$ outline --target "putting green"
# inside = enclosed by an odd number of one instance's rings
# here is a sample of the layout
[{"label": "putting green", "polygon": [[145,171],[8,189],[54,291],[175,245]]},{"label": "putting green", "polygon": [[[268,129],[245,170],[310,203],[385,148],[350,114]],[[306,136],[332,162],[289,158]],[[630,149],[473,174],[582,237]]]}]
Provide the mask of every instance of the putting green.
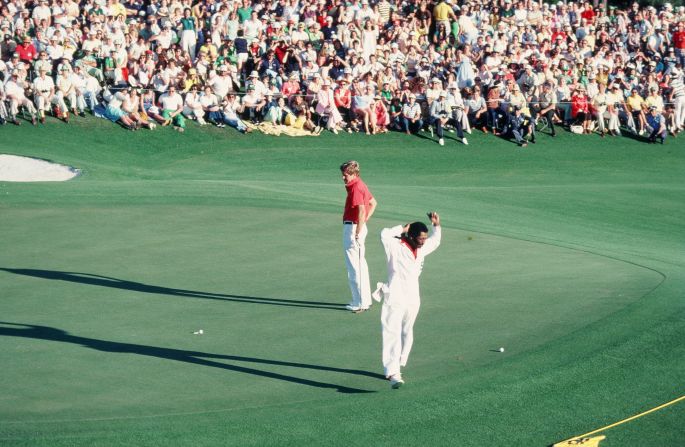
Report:
[{"label": "putting green", "polygon": [[[329,389],[328,399],[342,399],[335,394],[387,391],[379,363],[379,308],[355,317],[341,309],[347,298],[339,239],[338,216],[311,212],[215,206],[148,206],[101,209],[44,209],[19,211],[8,225],[19,228],[21,221],[41,221],[29,235],[14,234],[16,246],[39,246],[39,253],[14,253],[12,265],[3,264],[0,274],[8,300],[3,307],[12,324],[0,324],[5,343],[11,342],[12,373],[18,385],[5,394],[0,416],[4,421],[94,419],[214,411],[321,399],[321,389]],[[428,259],[423,281],[424,303],[417,326],[417,338],[407,375],[417,384],[440,377],[464,374],[468,369],[536,349],[630,305],[660,283],[663,277],[652,270],[591,253],[556,246],[458,230],[447,226],[441,249]],[[369,239],[369,257],[373,279],[383,280],[384,266],[380,244],[375,237]],[[283,222],[298,230],[285,237],[280,227]],[[378,220],[373,223],[375,232],[392,221]],[[505,345],[504,355],[493,351]],[[76,406],[69,396],[80,396]],[[205,335],[192,335],[201,327]]]}]

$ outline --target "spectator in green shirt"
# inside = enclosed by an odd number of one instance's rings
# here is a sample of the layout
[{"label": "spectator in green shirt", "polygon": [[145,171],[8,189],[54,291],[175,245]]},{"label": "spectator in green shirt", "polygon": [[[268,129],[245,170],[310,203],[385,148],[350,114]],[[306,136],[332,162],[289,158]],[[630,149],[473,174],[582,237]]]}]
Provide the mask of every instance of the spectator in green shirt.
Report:
[{"label": "spectator in green shirt", "polygon": [[243,0],[242,5],[237,11],[239,22],[241,24],[246,20],[247,20],[251,17],[252,9],[251,5],[249,0]]}]

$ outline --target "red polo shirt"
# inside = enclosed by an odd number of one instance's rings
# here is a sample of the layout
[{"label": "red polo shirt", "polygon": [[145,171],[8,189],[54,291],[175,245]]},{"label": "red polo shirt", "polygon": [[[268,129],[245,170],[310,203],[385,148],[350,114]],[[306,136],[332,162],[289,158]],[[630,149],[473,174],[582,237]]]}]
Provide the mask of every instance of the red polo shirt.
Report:
[{"label": "red polo shirt", "polygon": [[673,33],[672,40],[674,47],[683,50],[685,49],[685,31],[677,31]]},{"label": "red polo shirt", "polygon": [[351,93],[349,89],[342,87],[337,88],[334,93],[334,98],[336,107],[340,107],[349,108],[351,107]]},{"label": "red polo shirt", "polygon": [[363,205],[368,209],[370,202],[373,197],[366,185],[361,179],[360,177],[356,177],[345,185],[347,193],[343,217],[343,221],[351,221],[358,224],[358,217],[359,211],[357,206]]},{"label": "red polo shirt", "polygon": [[32,62],[36,58],[37,54],[36,49],[32,43],[27,44],[29,45],[21,44],[16,47],[15,52],[18,53],[20,60],[26,62]]},{"label": "red polo shirt", "polygon": [[586,8],[581,14],[581,18],[582,18],[586,19],[589,24],[593,23],[595,18],[595,13],[593,9],[591,8]]},{"label": "red polo shirt", "polygon": [[572,96],[571,101],[571,114],[574,119],[578,113],[582,112],[587,113],[588,111],[588,103],[586,95],[576,95],[578,94]]}]

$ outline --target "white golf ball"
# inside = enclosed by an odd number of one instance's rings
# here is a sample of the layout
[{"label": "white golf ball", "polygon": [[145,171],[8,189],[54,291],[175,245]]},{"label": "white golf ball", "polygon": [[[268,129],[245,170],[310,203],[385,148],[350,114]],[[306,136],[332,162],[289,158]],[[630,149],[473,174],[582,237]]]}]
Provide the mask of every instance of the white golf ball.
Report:
[{"label": "white golf ball", "polygon": [[[201,329],[198,331],[201,336],[203,333],[204,333],[202,329]],[[499,348],[501,349],[502,352],[503,350],[503,348]]]},{"label": "white golf ball", "polygon": [[506,350],[502,347],[500,347],[498,351],[501,353],[505,351]]}]

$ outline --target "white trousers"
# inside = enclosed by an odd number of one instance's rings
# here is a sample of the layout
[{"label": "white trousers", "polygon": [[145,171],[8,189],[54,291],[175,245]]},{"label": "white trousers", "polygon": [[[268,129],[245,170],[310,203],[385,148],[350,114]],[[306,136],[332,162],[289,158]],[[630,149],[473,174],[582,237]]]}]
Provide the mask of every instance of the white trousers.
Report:
[{"label": "white trousers", "polygon": [[685,125],[685,96],[684,96],[674,98],[675,118],[675,123],[676,127],[681,128]]},{"label": "white trousers", "polygon": [[205,112],[201,106],[192,108],[186,105],[183,109],[183,114],[190,119],[195,118],[199,124],[206,124],[204,118]]},{"label": "white trousers", "polygon": [[420,308],[420,301],[416,299],[415,303],[404,304],[393,303],[393,305],[383,304],[381,313],[382,335],[382,359],[385,375],[388,376],[401,373],[400,368],[406,366],[413,343],[413,327]]},{"label": "white trousers", "polygon": [[34,115],[36,114],[36,109],[31,101],[25,97],[20,98],[14,98],[10,99],[10,113],[14,118],[19,112],[19,107],[24,106],[29,114]]},{"label": "white trousers", "polygon": [[366,224],[362,229],[358,240],[355,240],[356,224],[343,224],[343,247],[345,254],[345,258],[348,275],[348,279],[352,296],[352,300],[350,304],[354,306],[369,307],[372,303],[368,266],[365,257],[365,240],[368,232]]},{"label": "white trousers", "polygon": [[86,103],[84,94],[80,93],[74,94],[75,102],[71,103],[70,102],[72,109],[76,109],[80,111],[84,111],[86,109],[87,105]]},{"label": "white trousers", "polygon": [[[599,112],[596,116],[599,131],[602,132],[608,129],[610,131],[619,131],[620,124],[619,119],[617,114],[612,114],[605,110]],[[605,121],[608,121],[608,128]]]},{"label": "white trousers", "polygon": [[65,97],[63,93],[59,91],[57,91],[53,97],[51,103],[59,108],[62,113],[64,113],[68,112],[68,108],[65,102]]},{"label": "white trousers", "polygon": [[180,44],[182,49],[188,53],[191,60],[195,60],[196,53],[197,37],[197,33],[193,30],[184,30],[181,34]]},{"label": "white trousers", "polygon": [[63,112],[69,111],[66,105],[65,100],[69,101],[69,103],[72,109],[76,109],[78,108],[82,110],[83,108],[79,106],[78,97],[76,93],[72,91],[73,92],[67,95],[60,91],[57,91],[55,94],[56,101],[54,98],[53,100],[53,104],[57,104]]},{"label": "white trousers", "polygon": [[332,129],[337,127],[338,123],[342,122],[344,120],[343,119],[340,113],[337,109],[337,108],[332,107],[331,109],[323,113],[328,116],[327,129]]},{"label": "white trousers", "polygon": [[36,108],[39,112],[43,112],[48,111],[51,104],[54,100],[54,96],[52,97],[48,97],[44,96],[41,94],[36,94],[34,97],[35,105],[36,103]]}]

